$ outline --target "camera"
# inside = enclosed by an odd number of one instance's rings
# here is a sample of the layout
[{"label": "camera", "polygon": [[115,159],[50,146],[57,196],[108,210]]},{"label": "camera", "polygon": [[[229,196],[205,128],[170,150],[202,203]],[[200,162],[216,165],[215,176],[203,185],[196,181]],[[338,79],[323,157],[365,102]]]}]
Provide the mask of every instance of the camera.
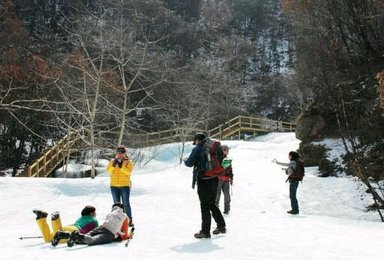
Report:
[{"label": "camera", "polygon": [[123,162],[124,161],[120,158],[115,158],[113,162],[113,166],[114,168],[117,164],[121,169]]}]

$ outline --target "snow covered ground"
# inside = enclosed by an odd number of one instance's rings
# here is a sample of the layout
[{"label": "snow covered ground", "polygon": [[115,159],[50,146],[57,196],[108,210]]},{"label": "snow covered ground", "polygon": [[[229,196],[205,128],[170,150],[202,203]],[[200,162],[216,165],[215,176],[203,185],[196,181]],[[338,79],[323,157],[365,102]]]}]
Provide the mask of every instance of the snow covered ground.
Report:
[{"label": "snow covered ground", "polygon": [[[200,214],[199,203],[196,191],[191,188],[191,169],[177,164],[176,151],[180,145],[175,143],[158,147],[158,157],[143,167],[137,167],[133,170],[131,201],[134,222],[136,227],[135,236],[127,248],[121,242],[91,247],[79,245],[69,248],[64,244],[60,244],[55,248],[41,239],[18,240],[20,236],[31,236],[40,235],[32,209],[37,208],[51,212],[59,210],[64,225],[71,224],[78,216],[84,206],[90,204],[97,208],[97,216],[100,222],[109,211],[112,203],[108,176],[104,174],[95,178],[75,179],[62,178],[50,179],[0,177],[0,195],[1,199],[0,222],[0,259],[24,260],[39,259],[229,259],[306,259],[333,259],[357,260],[366,259],[384,259],[384,227],[376,212],[365,213],[365,206],[371,203],[370,195],[364,193],[364,188],[355,178],[316,178],[316,168],[306,168],[306,176],[298,191],[300,215],[294,216],[286,214],[290,207],[285,173],[271,160],[288,161],[287,153],[298,148],[299,142],[292,133],[273,133],[256,138],[252,141],[222,141],[230,146],[230,156],[233,160],[234,182],[230,215],[226,216],[228,234],[214,236],[210,239],[197,240],[192,235],[200,230]],[[186,149],[191,150],[193,146],[189,145]]]}]

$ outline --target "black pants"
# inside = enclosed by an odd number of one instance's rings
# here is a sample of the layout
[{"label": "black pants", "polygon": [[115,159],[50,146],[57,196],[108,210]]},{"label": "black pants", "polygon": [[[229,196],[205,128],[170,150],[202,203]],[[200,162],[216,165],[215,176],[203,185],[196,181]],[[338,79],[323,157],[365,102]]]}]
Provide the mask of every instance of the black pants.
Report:
[{"label": "black pants", "polygon": [[115,238],[114,234],[102,226],[98,226],[98,227],[92,230],[88,233],[84,235],[83,242],[90,246],[94,245],[98,245],[105,244],[113,242],[114,238]]},{"label": "black pants", "polygon": [[206,234],[210,234],[211,224],[211,213],[217,225],[217,227],[221,228],[227,226],[221,212],[215,203],[216,196],[217,192],[218,180],[217,178],[210,178],[212,179],[198,180],[198,193],[200,202],[202,222],[201,231]]}]

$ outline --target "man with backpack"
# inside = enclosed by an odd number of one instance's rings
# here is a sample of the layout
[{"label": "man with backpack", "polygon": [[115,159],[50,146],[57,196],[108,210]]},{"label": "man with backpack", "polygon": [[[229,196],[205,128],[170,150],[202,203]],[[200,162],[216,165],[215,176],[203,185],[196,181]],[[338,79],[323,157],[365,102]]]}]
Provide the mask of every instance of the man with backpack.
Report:
[{"label": "man with backpack", "polygon": [[299,208],[298,201],[296,196],[297,190],[299,183],[299,181],[302,181],[304,176],[304,167],[303,163],[300,158],[300,156],[297,152],[291,151],[290,151],[288,155],[288,157],[290,161],[289,163],[285,163],[279,162],[275,159],[272,161],[277,164],[288,167],[284,170],[288,176],[287,180],[290,184],[289,189],[289,195],[291,203],[291,210],[287,211],[288,214],[292,214],[295,215],[299,214]]},{"label": "man with backpack", "polygon": [[215,203],[216,193],[217,195],[218,179],[217,175],[221,172],[223,172],[223,168],[220,166],[223,159],[223,151],[219,142],[208,137],[207,139],[205,133],[198,133],[194,136],[194,140],[193,144],[196,145],[193,149],[189,157],[184,162],[187,167],[193,167],[193,174],[194,178],[192,187],[194,187],[194,182],[197,181],[197,192],[199,197],[201,210],[202,223],[200,231],[194,235],[197,239],[206,238],[210,238],[211,220],[211,213],[217,225],[216,229],[212,233],[216,235],[222,233],[226,233],[226,224],[221,212]]}]

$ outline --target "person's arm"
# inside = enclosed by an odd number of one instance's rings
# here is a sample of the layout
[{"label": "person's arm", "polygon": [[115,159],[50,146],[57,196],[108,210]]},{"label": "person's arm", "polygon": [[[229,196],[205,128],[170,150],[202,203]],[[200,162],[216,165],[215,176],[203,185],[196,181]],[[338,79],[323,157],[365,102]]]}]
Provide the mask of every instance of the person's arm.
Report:
[{"label": "person's arm", "polygon": [[292,176],[291,175],[295,173],[296,169],[297,166],[296,161],[292,160],[288,165],[288,167],[286,171],[286,173],[288,176],[288,178]]},{"label": "person's arm", "polygon": [[196,146],[192,151],[190,155],[184,162],[185,166],[190,167],[194,166],[195,163],[197,158],[198,148],[200,147]]},{"label": "person's arm", "polygon": [[120,169],[122,173],[128,176],[130,176],[133,168],[133,162],[132,160],[128,160],[124,162],[122,168]]},{"label": "person's arm", "polygon": [[129,239],[131,236],[132,235],[128,232],[129,222],[128,218],[126,218],[123,223],[121,229],[121,233],[123,234],[119,234],[120,238],[123,240]]},{"label": "person's arm", "polygon": [[291,164],[289,163],[278,162],[276,159],[273,159],[273,161],[271,161],[279,165],[287,167]]}]

